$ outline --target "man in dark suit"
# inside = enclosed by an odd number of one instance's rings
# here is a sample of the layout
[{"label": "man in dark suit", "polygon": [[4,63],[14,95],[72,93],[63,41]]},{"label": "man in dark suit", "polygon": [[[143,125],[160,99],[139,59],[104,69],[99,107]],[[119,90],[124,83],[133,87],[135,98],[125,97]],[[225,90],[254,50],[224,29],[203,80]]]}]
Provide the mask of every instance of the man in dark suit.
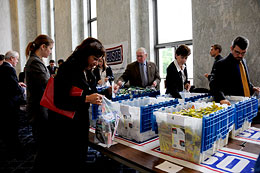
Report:
[{"label": "man in dark suit", "polygon": [[18,52],[12,51],[8,51],[5,56],[5,61],[0,67],[0,77],[1,81],[0,90],[0,102],[1,110],[0,108],[1,113],[0,128],[0,136],[6,145],[10,153],[14,153],[16,156],[20,156],[22,149],[21,144],[18,137],[18,115],[20,100],[25,90],[21,87],[26,87],[25,83],[18,83],[16,72],[14,68],[18,62],[19,56]]},{"label": "man in dark suit", "polygon": [[4,60],[4,55],[0,54],[0,66],[3,64]]},{"label": "man in dark suit", "polygon": [[250,81],[248,70],[244,57],[246,53],[249,44],[249,40],[244,37],[238,36],[232,43],[231,49],[231,53],[225,58],[217,62],[213,70],[212,75],[210,82],[210,89],[214,97],[215,101],[219,102],[222,104],[231,104],[227,99],[226,101],[225,95],[243,96],[250,97],[255,91],[259,93],[260,89],[259,87],[254,87]]},{"label": "man in dark suit", "polygon": [[[211,73],[213,72],[213,70],[215,67],[216,62],[224,58],[220,55],[220,54],[222,50],[222,49],[221,45],[217,44],[213,45],[211,47],[210,54],[212,58],[213,56],[214,60],[215,58],[214,63],[212,67]],[[210,82],[211,76],[211,74],[206,73],[204,75]]]},{"label": "man in dark suit", "polygon": [[55,74],[58,67],[55,66],[55,61],[54,60],[50,60],[49,63],[49,65],[47,67],[49,71],[50,76]]},{"label": "man in dark suit", "polygon": [[157,89],[159,89],[160,78],[158,69],[155,64],[155,63],[147,61],[147,54],[146,49],[142,47],[136,50],[137,61],[134,62],[127,65],[127,67],[125,71],[122,75],[118,80],[116,84],[120,86],[121,87],[125,82],[126,84],[129,80],[130,86],[136,86],[146,88],[144,87],[150,86],[154,87]]},{"label": "man in dark suit", "polygon": [[176,50],[175,56],[175,60],[167,67],[166,84],[166,94],[171,94],[172,97],[177,98],[181,98],[181,95],[178,93],[185,89],[185,90],[189,91],[191,86],[190,85],[190,81],[188,81],[188,76],[187,72],[186,63],[188,57],[191,53],[191,52],[188,46],[184,45],[180,45]]}]

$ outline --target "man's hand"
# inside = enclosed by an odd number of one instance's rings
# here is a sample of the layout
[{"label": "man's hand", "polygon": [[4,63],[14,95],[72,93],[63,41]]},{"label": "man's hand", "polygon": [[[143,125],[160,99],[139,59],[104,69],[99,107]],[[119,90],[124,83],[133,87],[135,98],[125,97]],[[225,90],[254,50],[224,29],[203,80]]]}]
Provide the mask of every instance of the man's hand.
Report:
[{"label": "man's hand", "polygon": [[222,100],[221,99],[220,104],[224,104],[231,105],[231,103],[227,100]]},{"label": "man's hand", "polygon": [[152,85],[154,87],[158,86],[157,85],[157,82],[155,80]]},{"label": "man's hand", "polygon": [[253,91],[255,91],[259,96],[260,91],[260,87],[253,87]]},{"label": "man's hand", "polygon": [[206,73],[204,75],[207,79],[209,74],[207,73]]},{"label": "man's hand", "polygon": [[120,88],[122,85],[122,81],[119,80],[117,83],[117,84]]}]

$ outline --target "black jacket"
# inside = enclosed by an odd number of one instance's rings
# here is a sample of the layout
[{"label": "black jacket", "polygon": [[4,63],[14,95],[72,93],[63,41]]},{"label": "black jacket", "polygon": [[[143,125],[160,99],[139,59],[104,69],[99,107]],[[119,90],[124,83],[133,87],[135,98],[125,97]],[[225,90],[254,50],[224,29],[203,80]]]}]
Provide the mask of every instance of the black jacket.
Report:
[{"label": "black jacket", "polygon": [[[227,56],[227,57],[221,60],[216,63],[215,68],[212,73],[212,75],[210,83],[210,89],[216,101],[218,102],[225,99],[225,95],[242,96],[244,96],[244,92],[240,73],[239,64],[240,61],[236,60],[231,53]],[[243,59],[242,62],[245,68],[246,73],[250,91],[251,96],[253,93],[253,85],[251,84],[245,59]]]},{"label": "black jacket", "polygon": [[[114,79],[113,73],[111,68],[109,65],[106,69],[106,78],[107,76],[111,85],[112,83],[112,82]],[[94,74],[96,78],[97,83],[101,78],[99,71],[99,69],[97,66],[93,71]]]},{"label": "black jacket", "polygon": [[220,55],[219,55],[215,57],[214,64],[213,64],[211,72],[208,76],[208,77],[209,82],[212,76],[212,74],[214,70],[216,63],[220,60],[224,58]]},{"label": "black jacket", "polygon": [[177,67],[175,66],[174,61],[167,67],[166,84],[166,94],[170,94],[175,98],[181,98],[179,92],[183,91],[184,85],[187,83],[189,83],[188,78],[187,72],[187,68],[184,69],[184,75],[186,76],[186,80],[183,84],[183,81],[181,73],[177,71]]},{"label": "black jacket", "polygon": [[8,63],[7,62],[3,62],[3,63],[0,67],[0,77],[1,81],[0,88],[0,101],[1,111],[5,110],[18,109],[19,107],[20,102],[24,92],[24,90],[18,83],[18,81],[15,69]]}]

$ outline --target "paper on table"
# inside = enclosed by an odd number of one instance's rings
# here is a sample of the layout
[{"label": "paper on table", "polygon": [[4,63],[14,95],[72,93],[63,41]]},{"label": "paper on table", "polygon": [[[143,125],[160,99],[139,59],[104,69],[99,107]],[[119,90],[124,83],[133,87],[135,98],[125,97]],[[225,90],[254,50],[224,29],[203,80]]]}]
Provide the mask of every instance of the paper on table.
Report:
[{"label": "paper on table", "polygon": [[164,161],[164,162],[156,166],[155,167],[162,170],[167,172],[174,173],[180,171],[182,168],[183,170],[183,167],[173,164],[167,161]]}]

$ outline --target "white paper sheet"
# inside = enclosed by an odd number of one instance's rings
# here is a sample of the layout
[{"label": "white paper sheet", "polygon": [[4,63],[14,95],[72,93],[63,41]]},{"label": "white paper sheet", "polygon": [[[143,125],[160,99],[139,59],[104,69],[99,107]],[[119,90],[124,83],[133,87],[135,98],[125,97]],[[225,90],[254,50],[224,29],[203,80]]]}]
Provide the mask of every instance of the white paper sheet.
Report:
[{"label": "white paper sheet", "polygon": [[154,166],[158,169],[160,169],[167,172],[174,173],[180,171],[182,168],[183,170],[183,167],[176,165],[167,161],[164,161],[164,162],[156,166]]}]

